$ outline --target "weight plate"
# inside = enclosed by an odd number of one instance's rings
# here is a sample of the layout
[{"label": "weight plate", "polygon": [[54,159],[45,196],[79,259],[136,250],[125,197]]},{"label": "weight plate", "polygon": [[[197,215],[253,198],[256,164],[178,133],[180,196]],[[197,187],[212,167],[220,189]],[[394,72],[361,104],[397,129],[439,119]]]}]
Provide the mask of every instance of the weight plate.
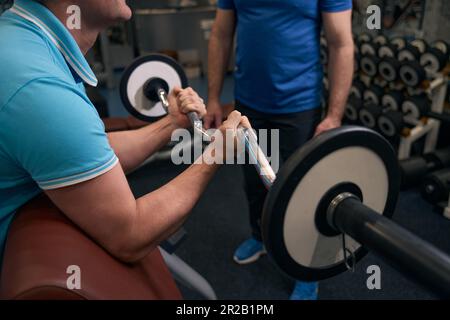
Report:
[{"label": "weight plate", "polygon": [[402,107],[402,111],[405,117],[411,117],[415,119],[419,119],[424,116],[425,116],[429,113],[430,107],[428,99],[425,95],[416,95],[418,96],[414,96],[410,97],[403,102]]},{"label": "weight plate", "polygon": [[365,83],[360,80],[354,80],[351,87],[350,94],[351,94],[360,99],[364,98],[363,97],[364,92],[366,89]]},{"label": "weight plate", "polygon": [[383,77],[383,79],[389,82],[393,82],[393,81],[397,80],[398,74],[398,73],[400,66],[399,62],[395,59],[394,58],[386,57],[380,62],[378,66],[378,70],[379,74]]},{"label": "weight plate", "polygon": [[417,48],[420,52],[420,53],[424,53],[427,50],[428,46],[424,39],[416,39],[411,42],[411,45]]},{"label": "weight plate", "polygon": [[362,125],[370,129],[375,129],[377,125],[377,121],[379,116],[380,116],[382,111],[380,107],[378,105],[370,104],[362,108],[359,112],[359,118]]},{"label": "weight plate", "polygon": [[450,47],[448,43],[442,40],[437,40],[439,41],[435,41],[432,45],[432,47],[437,49],[448,56],[450,52]]},{"label": "weight plate", "polygon": [[391,44],[388,44],[381,46],[378,51],[378,57],[381,58],[381,59],[386,57],[395,58],[397,53],[397,50],[395,46]]},{"label": "weight plate", "polygon": [[381,105],[381,100],[384,94],[384,92],[383,88],[377,85],[373,85],[364,91],[364,102],[374,104],[378,106]]},{"label": "weight plate", "polygon": [[185,73],[182,67],[174,60],[168,56],[157,54],[150,55],[141,57],[136,59],[125,71],[121,79],[120,90],[121,99],[128,112],[140,120],[151,122],[156,120],[166,115],[166,111],[161,102],[152,102],[144,95],[144,88],[148,80],[158,78],[163,80],[169,85],[169,91],[178,86],[184,88],[188,87],[188,81]]},{"label": "weight plate", "polygon": [[383,96],[381,100],[381,103],[383,107],[390,110],[399,111],[401,108],[401,106],[404,101],[404,97],[402,92],[400,91],[391,91]]},{"label": "weight plate", "polygon": [[361,59],[360,64],[361,70],[367,75],[371,77],[373,77],[377,75],[377,68],[378,58],[377,58],[374,56],[363,56]]},{"label": "weight plate", "polygon": [[364,43],[361,45],[360,52],[363,55],[369,55],[376,56],[378,52],[379,49],[379,45],[372,43]]},{"label": "weight plate", "polygon": [[359,110],[362,108],[363,104],[362,100],[354,96],[350,96],[347,102],[347,103],[345,111],[345,118],[352,123],[356,123],[358,121],[359,117]]},{"label": "weight plate", "polygon": [[406,41],[405,39],[400,37],[395,37],[397,38],[394,38],[390,41],[392,45],[396,46],[397,48],[397,50],[399,50],[403,49],[406,45]]},{"label": "weight plate", "polygon": [[386,137],[393,138],[399,135],[404,126],[403,119],[403,115],[400,111],[390,110],[383,114],[379,117],[377,122],[379,131]]},{"label": "weight plate", "polygon": [[366,33],[361,33],[358,37],[358,41],[362,43],[365,42],[371,42],[372,40],[372,36],[370,34]]},{"label": "weight plate", "polygon": [[326,47],[322,46],[320,48],[320,56],[321,62],[323,65],[327,65],[328,63],[328,49]]},{"label": "weight plate", "polygon": [[398,59],[400,62],[409,61],[419,60],[421,55],[421,52],[414,46],[410,44],[407,44],[405,47],[398,52]]},{"label": "weight plate", "polygon": [[373,40],[373,44],[374,43],[380,46],[387,44],[388,41],[387,40],[386,36],[382,35],[380,35],[376,36]]},{"label": "weight plate", "polygon": [[399,74],[401,79],[406,86],[411,87],[416,87],[420,85],[426,78],[426,74],[425,71],[421,65],[416,61],[407,61],[409,62],[404,62],[400,68]]},{"label": "weight plate", "polygon": [[430,48],[421,56],[420,63],[425,69],[427,72],[432,73],[432,74],[437,73],[442,70],[446,67],[448,61],[448,57],[442,52],[438,49],[434,48]]},{"label": "weight plate", "polygon": [[[364,204],[380,213],[390,217],[395,207],[400,181],[396,156],[391,146],[382,136],[371,130],[360,127],[350,126],[328,131],[311,140],[291,156],[279,172],[277,178],[267,196],[263,211],[262,226],[263,238],[266,249],[279,268],[294,278],[304,281],[318,281],[332,277],[347,270],[342,245],[342,235],[327,236],[319,231],[316,215],[321,200],[334,188],[341,186],[342,190],[360,189]],[[367,252],[355,241],[346,235],[346,245],[354,254],[355,262],[359,261]]]}]

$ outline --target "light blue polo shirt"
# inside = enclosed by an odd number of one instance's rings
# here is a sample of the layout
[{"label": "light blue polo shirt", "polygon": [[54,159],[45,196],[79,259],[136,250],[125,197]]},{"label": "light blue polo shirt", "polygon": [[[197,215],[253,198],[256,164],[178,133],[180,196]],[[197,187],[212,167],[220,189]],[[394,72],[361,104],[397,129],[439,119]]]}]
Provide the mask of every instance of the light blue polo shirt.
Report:
[{"label": "light blue polo shirt", "polygon": [[326,12],[336,12],[350,10],[352,6],[352,0],[218,0],[218,7],[223,10],[235,10],[237,19],[237,46],[235,80],[235,96],[238,101],[248,107],[264,113],[273,114],[283,114],[299,112],[319,108],[321,99],[323,71],[320,59],[320,35],[322,22],[321,13]]},{"label": "light blue polo shirt", "polygon": [[103,123],[94,107],[86,95],[83,83],[96,86],[97,80],[74,39],[62,23],[46,8],[37,2],[29,0],[16,0],[14,6],[0,17],[0,262],[9,225],[18,209],[44,190],[54,189],[72,185],[94,178],[112,169],[119,161],[109,144]]}]

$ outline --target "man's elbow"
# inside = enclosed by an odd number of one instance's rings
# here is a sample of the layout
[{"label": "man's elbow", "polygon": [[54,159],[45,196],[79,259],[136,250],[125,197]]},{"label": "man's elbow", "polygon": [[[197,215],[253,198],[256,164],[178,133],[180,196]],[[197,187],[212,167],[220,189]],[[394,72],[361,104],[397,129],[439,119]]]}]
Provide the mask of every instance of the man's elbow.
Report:
[{"label": "man's elbow", "polygon": [[149,245],[142,249],[142,247],[130,240],[118,245],[113,245],[108,248],[109,253],[115,258],[120,261],[127,264],[135,264],[139,262],[149,254],[149,253],[157,248],[157,245]]}]

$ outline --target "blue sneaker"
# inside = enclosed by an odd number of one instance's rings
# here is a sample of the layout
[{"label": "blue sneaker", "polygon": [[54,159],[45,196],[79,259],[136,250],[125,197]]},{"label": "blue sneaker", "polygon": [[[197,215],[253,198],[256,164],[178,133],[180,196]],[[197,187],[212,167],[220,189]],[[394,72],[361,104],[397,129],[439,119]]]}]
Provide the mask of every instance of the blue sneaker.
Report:
[{"label": "blue sneaker", "polygon": [[316,282],[301,282],[297,281],[294,289],[290,297],[290,300],[317,300],[318,294],[318,283]]},{"label": "blue sneaker", "polygon": [[234,254],[233,258],[235,262],[242,265],[247,264],[254,262],[259,259],[260,255],[261,256],[267,253],[263,245],[263,243],[253,238],[250,238],[242,243],[237,249]]}]

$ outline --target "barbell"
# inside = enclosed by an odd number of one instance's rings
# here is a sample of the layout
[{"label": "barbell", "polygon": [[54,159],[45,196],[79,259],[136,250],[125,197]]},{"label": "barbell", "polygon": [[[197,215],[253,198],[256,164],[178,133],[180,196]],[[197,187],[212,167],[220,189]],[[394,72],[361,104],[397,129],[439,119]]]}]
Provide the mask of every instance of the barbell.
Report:
[{"label": "barbell", "polygon": [[[280,269],[293,278],[304,281],[317,281],[333,277],[350,269],[366,255],[368,249],[378,253],[398,269],[442,295],[450,296],[450,257],[430,244],[390,220],[395,208],[400,186],[400,173],[395,152],[390,144],[379,134],[369,129],[355,126],[348,126],[328,131],[311,140],[289,158],[276,176],[271,169],[266,158],[257,144],[256,135],[250,130],[242,131],[247,152],[258,160],[255,164],[268,190],[264,206],[261,225],[264,243],[269,255]],[[155,70],[147,67],[142,69],[138,85],[126,83],[122,86],[135,88],[132,92],[140,94],[136,101],[149,100],[142,87],[153,78],[166,79],[174,67]],[[139,108],[135,103],[134,112],[147,112],[146,108]],[[144,64],[151,62],[151,58],[137,60]],[[127,69],[125,82],[132,81]],[[135,62],[131,67],[139,71],[139,67]],[[150,120],[148,115],[140,118]]]}]

